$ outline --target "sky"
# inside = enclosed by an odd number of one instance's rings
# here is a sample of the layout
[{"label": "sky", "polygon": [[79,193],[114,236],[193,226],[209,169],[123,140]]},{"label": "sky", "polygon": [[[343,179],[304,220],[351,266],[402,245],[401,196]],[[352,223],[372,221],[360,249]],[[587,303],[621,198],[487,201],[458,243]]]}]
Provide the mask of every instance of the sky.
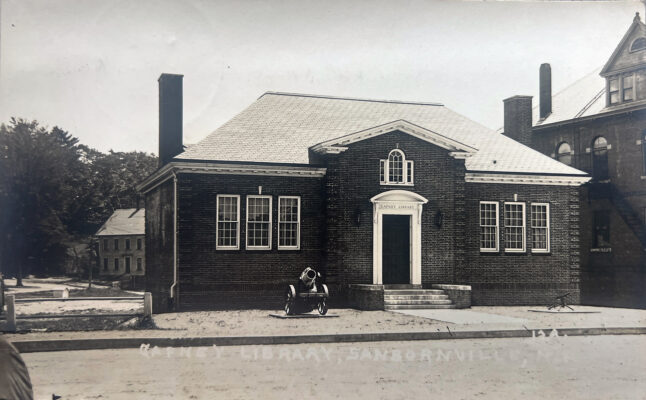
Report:
[{"label": "sky", "polygon": [[554,93],[604,64],[623,36],[637,11],[644,16],[645,5],[638,1],[494,1],[332,0],[324,1],[288,0],[258,1],[154,0],[0,0],[0,123],[7,123],[11,117],[34,119],[47,127],[59,126],[97,150],[158,152],[158,77],[163,72],[184,74],[184,144],[196,143],[268,91],[440,103],[494,130],[503,125],[503,99],[518,94],[533,95],[537,103],[539,64],[551,63]]}]

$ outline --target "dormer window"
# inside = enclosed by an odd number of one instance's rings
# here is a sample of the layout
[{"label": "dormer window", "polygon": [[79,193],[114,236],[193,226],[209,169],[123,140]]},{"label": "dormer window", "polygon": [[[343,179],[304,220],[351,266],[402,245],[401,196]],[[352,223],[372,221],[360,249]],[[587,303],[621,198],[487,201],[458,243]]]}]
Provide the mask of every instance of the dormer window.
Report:
[{"label": "dormer window", "polygon": [[[612,76],[608,78],[608,96],[607,100],[609,106],[630,102],[637,99],[639,100],[643,99],[645,93],[640,93],[643,89],[643,77],[644,73],[643,69],[638,71],[625,74]],[[638,87],[635,86],[636,82],[636,78],[639,83]]]},{"label": "dormer window", "polygon": [[612,104],[617,104],[619,101],[619,80],[618,76],[613,78],[609,79],[609,103]]},{"label": "dormer window", "polygon": [[402,150],[394,149],[389,154],[387,159],[380,160],[380,183],[383,185],[413,185],[413,174],[414,166],[413,161],[407,160]]},{"label": "dormer window", "polygon": [[640,38],[635,39],[632,44],[630,48],[630,52],[633,52],[641,50],[646,49],[646,38],[642,37],[638,37]]},{"label": "dormer window", "polygon": [[631,75],[625,75],[623,78],[623,101],[631,101],[634,99],[633,94],[633,87],[634,77],[631,73]]}]

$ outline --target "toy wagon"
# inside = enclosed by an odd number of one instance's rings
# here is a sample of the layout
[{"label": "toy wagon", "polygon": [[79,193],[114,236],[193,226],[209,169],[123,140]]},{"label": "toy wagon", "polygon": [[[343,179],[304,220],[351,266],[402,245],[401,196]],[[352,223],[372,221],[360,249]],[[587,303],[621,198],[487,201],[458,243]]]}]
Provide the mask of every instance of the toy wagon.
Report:
[{"label": "toy wagon", "polygon": [[316,272],[313,268],[307,267],[302,273],[296,285],[289,285],[285,293],[285,311],[287,315],[311,312],[316,308],[321,315],[325,315],[328,310],[327,300],[329,296],[329,292],[326,285],[317,281],[321,278],[321,274]]}]

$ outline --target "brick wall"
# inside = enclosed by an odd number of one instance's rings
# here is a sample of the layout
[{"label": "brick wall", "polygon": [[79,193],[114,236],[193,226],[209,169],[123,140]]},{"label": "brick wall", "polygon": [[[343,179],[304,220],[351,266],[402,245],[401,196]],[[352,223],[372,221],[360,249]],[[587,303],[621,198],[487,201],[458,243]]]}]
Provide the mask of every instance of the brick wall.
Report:
[{"label": "brick wall", "polygon": [[[635,234],[608,196],[586,195],[581,204],[582,221],[581,229],[582,302],[588,304],[646,308],[646,258],[646,252]],[[636,220],[646,221],[646,177],[642,148],[638,143],[646,126],[646,109],[587,121],[579,121],[533,131],[533,147],[545,154],[553,157],[559,144],[566,141],[574,151],[572,166],[592,174],[592,155],[586,149],[591,149],[593,140],[599,136],[604,136],[611,147],[608,151],[609,185],[613,185],[620,193],[633,210]],[[608,210],[610,214],[610,252],[603,252],[593,249],[594,236],[593,217],[595,210]],[[597,192],[600,185],[591,184],[585,187]]]},{"label": "brick wall", "polygon": [[[308,266],[323,272],[323,239],[324,235],[323,178],[197,174],[183,174],[178,174],[179,200],[179,260],[180,300],[181,310],[189,309],[253,307],[282,308],[283,304],[282,296],[287,285],[295,283],[303,269]],[[272,250],[247,250],[245,245],[246,231],[246,196],[259,194],[258,186],[262,186],[262,195],[272,195]],[[217,207],[216,198],[217,194],[231,194],[240,195],[240,250],[216,250]],[[301,235],[300,250],[277,250],[278,228],[278,196],[301,196]]]},{"label": "brick wall", "polygon": [[[571,301],[576,304],[579,300],[579,285],[580,281],[579,262],[579,187],[497,184],[466,183],[466,255],[467,263],[464,273],[456,283],[472,286],[472,300],[474,305],[534,305],[549,304],[555,296],[572,291]],[[504,202],[513,202],[516,193],[518,202],[525,202],[526,226],[526,251],[522,253],[506,253],[504,238]],[[496,253],[481,253],[479,241],[479,201],[499,201],[499,227],[500,251]],[[550,231],[551,245],[549,254],[533,254],[531,251],[530,202],[550,203]]]},{"label": "brick wall", "polygon": [[168,312],[173,308],[170,299],[170,289],[173,279],[173,183],[172,179],[162,184],[145,195],[146,214],[145,223],[146,241],[145,245],[146,263],[146,272],[145,287],[147,291],[152,293],[154,313]]},{"label": "brick wall", "polygon": [[[412,191],[428,199],[428,203],[422,207],[422,284],[428,287],[433,283],[449,283],[454,281],[456,273],[455,266],[461,266],[464,262],[463,238],[464,234],[464,161],[452,159],[446,150],[406,134],[397,131],[349,145],[348,151],[328,158],[326,188],[328,200],[327,209],[327,229],[328,275],[331,291],[343,290],[349,284],[372,284],[373,244],[372,197],[386,191],[399,189]],[[380,185],[379,167],[381,159],[386,159],[390,151],[397,147],[404,152],[407,160],[414,160],[414,186]],[[442,227],[435,226],[435,215],[439,210],[443,215]],[[360,224],[356,223],[357,215],[360,215]]]}]

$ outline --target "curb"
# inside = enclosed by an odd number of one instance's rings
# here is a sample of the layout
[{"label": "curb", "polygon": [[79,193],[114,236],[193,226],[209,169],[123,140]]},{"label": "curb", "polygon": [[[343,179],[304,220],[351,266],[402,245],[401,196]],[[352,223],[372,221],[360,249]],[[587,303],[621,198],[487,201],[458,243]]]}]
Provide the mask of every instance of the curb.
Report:
[{"label": "curb", "polygon": [[[35,340],[15,341],[11,343],[22,353],[63,351],[116,349],[139,348],[143,344],[161,347],[237,346],[246,345],[264,345],[318,343],[340,343],[363,342],[465,339],[519,338],[541,336],[538,329],[532,330],[518,329],[514,330],[432,332],[401,332],[346,334],[262,336],[214,337],[159,338],[111,338],[89,339]],[[559,336],[618,335],[633,335],[646,334],[646,327],[613,327],[608,328],[566,328],[557,330]],[[552,332],[552,328],[542,329],[546,337]]]}]

